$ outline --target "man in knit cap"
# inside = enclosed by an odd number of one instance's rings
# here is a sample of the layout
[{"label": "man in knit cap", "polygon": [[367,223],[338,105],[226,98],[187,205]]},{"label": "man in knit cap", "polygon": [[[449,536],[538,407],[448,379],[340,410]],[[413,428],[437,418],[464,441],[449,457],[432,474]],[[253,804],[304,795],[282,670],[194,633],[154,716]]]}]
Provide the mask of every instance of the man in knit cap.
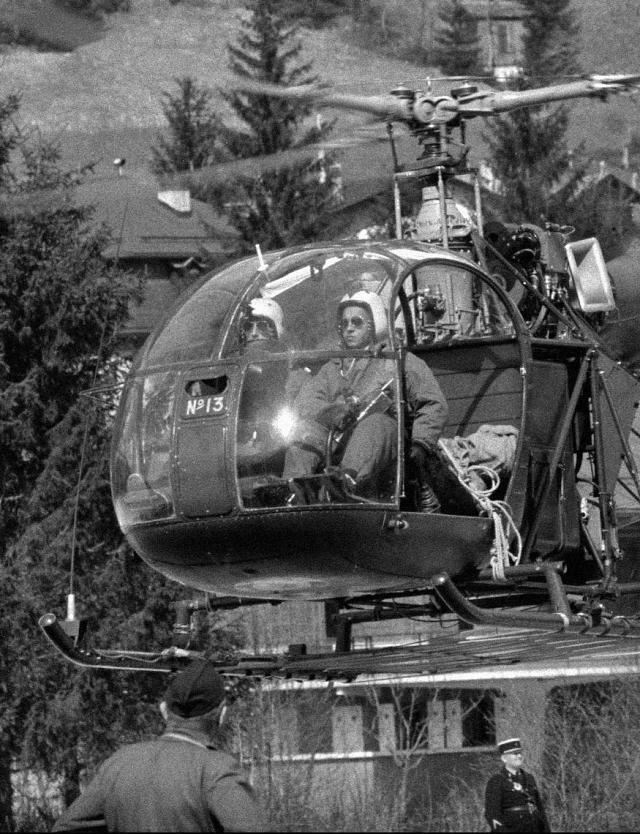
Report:
[{"label": "man in knit cap", "polygon": [[108,832],[145,831],[149,832],[266,831],[264,815],[256,803],[251,787],[239,770],[233,757],[221,749],[220,729],[226,710],[224,681],[210,661],[197,660],[175,676],[167,688],[160,710],[166,723],[165,733],[155,740],[124,746],[103,763],[94,779],[66,811],[53,828],[58,831],[93,828],[102,820]]}]

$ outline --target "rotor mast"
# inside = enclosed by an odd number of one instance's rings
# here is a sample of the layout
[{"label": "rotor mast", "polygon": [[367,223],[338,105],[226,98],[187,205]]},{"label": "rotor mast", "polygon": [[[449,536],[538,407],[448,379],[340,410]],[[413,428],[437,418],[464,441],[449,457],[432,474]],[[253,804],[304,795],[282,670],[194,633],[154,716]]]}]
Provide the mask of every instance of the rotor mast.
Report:
[{"label": "rotor mast", "polygon": [[[411,132],[423,149],[415,164],[408,166],[401,164],[398,159],[392,123],[388,122],[387,126],[394,166],[393,177],[393,192],[396,239],[402,239],[401,183],[413,181],[422,185],[422,205],[417,218],[418,239],[424,239],[438,244],[450,249],[450,231],[449,227],[447,181],[453,176],[466,173],[472,174],[474,178],[474,200],[478,229],[482,229],[482,210],[480,189],[477,170],[467,166],[467,156],[469,148],[465,145],[465,119],[451,108],[448,118],[439,117],[426,124],[415,121],[410,125]],[[412,112],[425,112],[423,96],[405,87],[398,87],[390,94],[406,101]],[[452,101],[476,92],[478,87],[464,86],[451,91]],[[444,98],[436,99],[431,97],[435,113]],[[460,141],[453,141],[452,128],[459,128]],[[433,223],[435,202],[437,206],[438,222]],[[416,99],[421,101],[422,107],[416,108]]]},{"label": "rotor mast", "polygon": [[[531,89],[506,91],[468,85],[452,89],[447,94],[433,94],[429,82],[427,92],[400,86],[387,94],[370,96],[338,92],[326,85],[318,84],[283,87],[276,84],[238,79],[236,90],[253,95],[260,95],[311,102],[317,106],[366,112],[376,116],[387,123],[394,161],[393,179],[396,237],[402,238],[402,216],[400,206],[400,183],[411,179],[425,182],[425,187],[435,188],[438,196],[428,198],[433,230],[434,203],[437,199],[439,210],[440,235],[429,239],[450,249],[453,233],[448,226],[448,209],[453,207],[447,203],[446,182],[454,174],[469,173],[474,174],[474,198],[478,233],[482,235],[482,210],[477,170],[467,168],[466,160],[468,149],[464,143],[464,123],[470,118],[496,115],[520,108],[579,98],[593,98],[606,99],[610,93],[637,91],[640,87],[640,73],[639,74],[591,75],[581,80]],[[404,123],[425,150],[412,168],[399,165],[392,131],[393,122]],[[451,134],[453,127],[460,130],[461,139],[459,143],[453,141]],[[457,143],[459,152],[451,153]]]}]

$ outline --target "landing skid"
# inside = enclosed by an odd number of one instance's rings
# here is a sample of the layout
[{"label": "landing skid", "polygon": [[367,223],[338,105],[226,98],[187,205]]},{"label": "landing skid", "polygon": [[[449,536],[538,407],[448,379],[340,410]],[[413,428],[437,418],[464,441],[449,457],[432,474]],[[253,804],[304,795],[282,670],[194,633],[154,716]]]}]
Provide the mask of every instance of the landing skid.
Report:
[{"label": "landing skid", "polygon": [[[353,681],[362,676],[381,675],[395,679],[421,675],[464,673],[482,674],[488,668],[512,669],[516,678],[519,665],[541,662],[563,666],[569,661],[584,661],[605,651],[610,658],[618,651],[625,656],[640,657],[640,639],[634,636],[624,638],[612,636],[606,628],[588,633],[583,631],[577,639],[573,633],[513,629],[481,636],[473,632],[454,638],[438,638],[427,644],[403,646],[373,650],[356,650],[344,653],[307,655],[299,651],[291,651],[280,656],[268,655],[240,658],[235,664],[215,663],[221,673],[233,678],[250,677],[284,679],[299,681]],[[132,671],[171,673],[181,668],[201,653],[182,650],[173,655],[170,650],[156,655],[138,656],[82,650],[59,642],[50,621],[46,626],[49,639],[68,660],[81,666]]]},{"label": "landing skid", "polygon": [[[394,611],[377,606],[366,616],[362,610],[338,612],[333,618],[336,652],[329,654],[307,655],[304,643],[293,646],[283,655],[241,656],[229,662],[221,661],[215,663],[221,672],[237,677],[244,676],[334,680],[351,680],[360,675],[373,674],[432,674],[436,672],[531,660],[535,658],[535,647],[562,654],[562,646],[576,646],[582,641],[610,637],[624,637],[636,641],[640,636],[640,621],[635,618],[605,615],[601,606],[592,606],[590,611],[573,612],[559,573],[559,563],[549,562],[509,569],[513,577],[525,578],[542,573],[546,581],[546,598],[551,602],[551,611],[532,611],[508,609],[492,610],[480,606],[464,595],[445,572],[432,577],[429,587],[435,601],[416,606],[394,603]],[[370,650],[349,650],[351,642],[351,625],[356,622],[403,616],[434,615],[445,610],[456,614],[461,620],[472,625],[518,630],[516,643],[508,633],[482,639],[457,636],[454,640],[437,638],[425,644]],[[70,662],[85,667],[127,671],[171,673],[202,656],[202,652],[176,646],[157,653],[84,648],[66,632],[72,631],[52,613],[40,617],[39,624],[48,640]],[[616,593],[637,589],[635,582],[633,588],[617,588]],[[539,594],[545,586],[539,583],[537,589]]]},{"label": "landing skid", "polygon": [[126,671],[171,673],[184,666],[197,657],[202,657],[202,653],[179,648],[175,646],[158,653],[129,651],[125,650],[95,650],[81,647],[69,636],[56,616],[51,612],[39,618],[38,624],[46,637],[56,650],[72,663],[85,667]]}]

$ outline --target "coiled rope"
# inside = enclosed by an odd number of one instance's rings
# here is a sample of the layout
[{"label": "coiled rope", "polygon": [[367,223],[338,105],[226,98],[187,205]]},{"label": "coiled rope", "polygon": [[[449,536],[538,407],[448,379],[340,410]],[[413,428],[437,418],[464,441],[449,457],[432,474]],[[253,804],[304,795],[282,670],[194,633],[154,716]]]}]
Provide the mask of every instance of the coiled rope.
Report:
[{"label": "coiled rope", "polygon": [[[440,439],[438,446],[462,486],[473,498],[481,513],[492,519],[494,530],[494,538],[491,550],[490,564],[494,581],[506,581],[505,568],[520,564],[522,552],[522,538],[513,519],[509,505],[505,501],[492,500],[491,496],[500,484],[500,477],[495,470],[485,465],[477,464],[464,467],[451,453],[445,444]],[[484,487],[477,485],[486,481],[488,485]],[[513,543],[513,551],[510,546],[511,539]]]}]

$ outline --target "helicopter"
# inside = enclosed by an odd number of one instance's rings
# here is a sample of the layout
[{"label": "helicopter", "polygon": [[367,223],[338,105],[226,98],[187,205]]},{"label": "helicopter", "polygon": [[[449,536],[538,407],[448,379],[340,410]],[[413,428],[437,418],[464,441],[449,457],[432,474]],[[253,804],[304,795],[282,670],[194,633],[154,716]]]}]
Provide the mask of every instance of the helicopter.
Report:
[{"label": "helicopter", "polygon": [[[39,622],[48,639],[73,662],[89,666],[169,671],[194,654],[189,639],[191,616],[201,607],[226,608],[300,600],[324,601],[336,636],[336,654],[352,662],[351,625],[366,618],[455,613],[463,622],[571,633],[600,629],[629,634],[638,624],[611,609],[621,596],[640,592],[640,584],[618,577],[621,556],[614,489],[623,462],[633,482],[632,497],[640,502],[640,481],[628,441],[640,391],[630,360],[638,340],[638,326],[616,327],[617,300],[630,291],[623,275],[614,288],[597,239],[570,241],[570,227],[484,222],[479,173],[468,166],[465,121],[542,103],[632,91],[640,85],[640,75],[595,75],[579,81],[524,91],[482,89],[466,84],[439,96],[399,86],[387,96],[343,95],[315,85],[295,88],[243,82],[246,91],[370,113],[387,124],[392,153],[395,236],[388,239],[341,239],[251,255],[204,276],[164,317],[139,352],[124,387],[114,428],[111,470],[115,514],[127,540],[151,569],[207,595],[206,601],[190,600],[177,610],[176,644],[161,655],[88,649],[79,640],[74,614],[63,621],[48,613]],[[304,472],[290,470],[290,449],[302,441],[300,403],[328,363],[371,366],[384,381],[367,397],[328,402],[315,416],[323,428],[323,446],[317,465]],[[425,512],[409,448],[413,416],[407,409],[407,367],[416,361],[430,368],[447,402],[447,416],[432,456],[431,481],[439,511]],[[394,422],[394,458],[367,491],[341,466],[351,434],[380,412]],[[381,338],[362,347],[340,339],[338,315],[359,298],[382,310]],[[247,658],[236,669],[290,675],[327,669],[325,656],[305,667],[304,648],[283,659]],[[407,126],[421,153],[409,166],[398,162],[392,124]],[[410,230],[403,228],[402,187],[407,182],[419,187],[422,200]],[[460,206],[448,192],[454,177],[470,176],[475,202],[472,211]],[[499,445],[498,459],[473,458],[479,436]],[[258,318],[268,338],[250,342],[247,323]],[[367,653],[362,669],[371,671],[377,660]],[[587,520],[591,508],[596,510],[596,536]]]}]

